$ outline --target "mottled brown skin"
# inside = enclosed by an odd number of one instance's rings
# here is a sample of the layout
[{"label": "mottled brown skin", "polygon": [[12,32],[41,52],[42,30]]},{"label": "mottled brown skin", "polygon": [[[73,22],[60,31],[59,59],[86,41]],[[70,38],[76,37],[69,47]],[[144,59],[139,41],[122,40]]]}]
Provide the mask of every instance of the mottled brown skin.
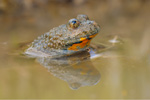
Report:
[{"label": "mottled brown skin", "polygon": [[48,32],[40,36],[32,42],[32,45],[27,49],[25,53],[32,56],[38,56],[43,57],[52,56],[50,57],[57,56],[61,56],[68,55],[81,51],[87,50],[89,47],[90,42],[92,38],[96,36],[100,29],[99,25],[94,21],[90,21],[88,17],[89,16],[83,15],[78,15],[76,20],[75,18],[68,20],[70,21],[66,24],[61,25],[52,29]]}]

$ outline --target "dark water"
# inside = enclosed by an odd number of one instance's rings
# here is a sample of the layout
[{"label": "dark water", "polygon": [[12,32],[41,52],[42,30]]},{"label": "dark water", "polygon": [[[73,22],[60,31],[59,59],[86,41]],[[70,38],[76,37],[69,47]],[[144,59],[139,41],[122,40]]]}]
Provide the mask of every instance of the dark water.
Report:
[{"label": "dark water", "polygon": [[[67,98],[71,99],[73,98],[78,99],[78,98],[82,99],[119,98],[144,98],[142,99],[150,98],[150,51],[150,24],[149,2],[141,2],[140,0],[129,2],[120,2],[116,0],[116,3],[111,2],[111,0],[109,2],[95,1],[93,2],[89,1],[80,5],[80,3],[52,3],[48,5],[44,4],[38,5],[31,9],[30,7],[21,11],[14,12],[13,13],[14,9],[7,9],[7,3],[0,3],[6,6],[0,6],[4,8],[0,11],[2,11],[0,15],[0,98],[31,98],[29,99],[38,98],[44,99],[53,98],[63,99]],[[42,58],[36,59],[26,57],[22,55],[23,50],[25,49],[24,44],[33,40],[38,36],[48,31],[48,30],[61,24],[67,23],[69,19],[73,18],[77,16],[77,14],[87,14],[91,20],[94,20],[100,24],[101,30],[99,34],[92,41],[93,43],[103,45],[107,47],[107,49],[99,50],[99,57],[94,58],[90,60],[82,61],[84,59],[84,55],[81,55],[81,59],[73,58],[68,58],[56,60],[46,59]],[[19,47],[20,42],[23,46]]]}]

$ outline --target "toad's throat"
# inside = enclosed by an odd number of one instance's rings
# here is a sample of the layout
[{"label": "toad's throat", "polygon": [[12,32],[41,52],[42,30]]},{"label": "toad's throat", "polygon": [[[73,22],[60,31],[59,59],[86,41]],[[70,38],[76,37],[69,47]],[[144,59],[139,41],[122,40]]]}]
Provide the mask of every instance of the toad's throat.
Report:
[{"label": "toad's throat", "polygon": [[93,34],[95,35],[91,35],[86,38],[80,38],[80,41],[74,43],[67,49],[69,50],[78,51],[85,48],[89,46],[92,38],[93,38],[98,34]]}]

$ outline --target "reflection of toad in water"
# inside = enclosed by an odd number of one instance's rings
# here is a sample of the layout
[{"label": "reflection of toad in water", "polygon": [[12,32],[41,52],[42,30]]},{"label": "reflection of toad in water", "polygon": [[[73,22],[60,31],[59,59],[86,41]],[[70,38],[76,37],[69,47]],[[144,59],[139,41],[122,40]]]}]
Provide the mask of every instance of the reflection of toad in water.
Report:
[{"label": "reflection of toad in water", "polygon": [[56,58],[37,58],[37,61],[42,65],[49,70],[50,73],[56,77],[60,78],[62,80],[66,81],[69,85],[71,89],[77,89],[83,86],[90,86],[95,85],[99,82],[100,78],[100,74],[93,66],[91,61],[90,60],[90,56],[89,52],[85,51],[83,52],[81,52],[81,53],[69,56]]}]

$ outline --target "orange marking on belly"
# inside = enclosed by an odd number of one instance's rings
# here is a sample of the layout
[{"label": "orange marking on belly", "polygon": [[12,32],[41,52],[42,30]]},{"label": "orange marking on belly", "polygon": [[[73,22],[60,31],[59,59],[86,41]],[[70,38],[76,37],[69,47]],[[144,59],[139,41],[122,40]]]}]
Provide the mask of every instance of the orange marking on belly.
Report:
[{"label": "orange marking on belly", "polygon": [[[68,50],[78,51],[79,49],[77,48],[84,48],[85,46],[89,46],[91,40],[90,40],[86,38],[80,38],[80,41],[83,41],[81,43],[73,44],[70,48],[69,46]],[[96,36],[98,34],[93,34],[95,35],[91,35],[90,38],[92,38]]]},{"label": "orange marking on belly", "polygon": [[80,41],[82,41],[86,40],[86,38],[80,38]]},{"label": "orange marking on belly", "polygon": [[80,50],[77,48],[84,48],[84,47],[89,45],[91,40],[85,39],[81,42],[82,43],[74,44],[70,47],[69,46],[68,50],[72,50],[76,51]]},{"label": "orange marking on belly", "polygon": [[95,34],[90,36],[90,38],[92,38],[96,36],[97,34],[98,33]]}]

